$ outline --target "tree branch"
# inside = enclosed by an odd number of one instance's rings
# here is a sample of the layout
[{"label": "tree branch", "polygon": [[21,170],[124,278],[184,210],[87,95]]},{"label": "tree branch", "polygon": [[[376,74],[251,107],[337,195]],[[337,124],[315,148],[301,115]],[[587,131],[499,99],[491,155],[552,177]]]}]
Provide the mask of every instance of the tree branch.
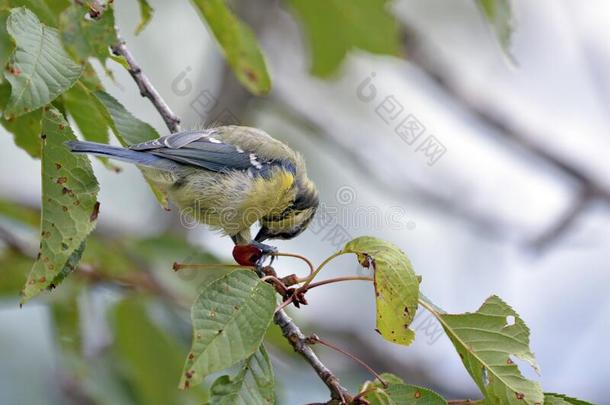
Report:
[{"label": "tree branch", "polygon": [[280,328],[283,334],[292,346],[296,352],[302,355],[315,371],[331,392],[331,398],[340,401],[341,404],[347,404],[352,398],[347,389],[340,385],[338,378],[324,365],[306,342],[306,337],[290,317],[286,314],[284,310],[280,310],[275,314],[274,321]]},{"label": "tree branch", "polygon": [[[341,385],[338,379],[321,361],[309,346],[307,338],[300,329],[282,308],[274,314],[274,323],[278,325],[282,331],[283,335],[288,341],[296,352],[298,352],[309,363],[316,373],[328,388],[331,394],[331,400],[339,401],[339,404],[347,404],[353,399],[346,388]],[[269,275],[263,271],[262,263],[256,266],[256,273],[262,278]]]},{"label": "tree branch", "polygon": [[135,60],[122,38],[119,37],[119,43],[110,47],[115,55],[124,57],[129,67],[128,71],[138,86],[141,95],[149,99],[162,117],[171,133],[180,131],[180,121],[179,117],[175,115],[154,87]]}]

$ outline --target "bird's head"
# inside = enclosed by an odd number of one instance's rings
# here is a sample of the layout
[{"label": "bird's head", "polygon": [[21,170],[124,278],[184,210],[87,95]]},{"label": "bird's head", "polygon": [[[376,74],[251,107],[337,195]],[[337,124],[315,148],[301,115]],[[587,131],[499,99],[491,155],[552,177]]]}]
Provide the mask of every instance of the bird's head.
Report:
[{"label": "bird's head", "polygon": [[265,217],[260,220],[261,227],[255,238],[256,242],[262,242],[268,239],[291,239],[297,236],[305,230],[311,221],[318,207],[319,203],[318,193],[313,182],[306,178],[296,181],[296,190],[295,197],[292,203],[279,214]]}]

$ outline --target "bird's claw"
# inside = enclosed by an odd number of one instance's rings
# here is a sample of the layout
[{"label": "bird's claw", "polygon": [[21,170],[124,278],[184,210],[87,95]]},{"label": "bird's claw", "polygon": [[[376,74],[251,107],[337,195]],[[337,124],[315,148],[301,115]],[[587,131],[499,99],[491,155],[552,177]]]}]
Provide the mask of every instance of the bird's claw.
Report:
[{"label": "bird's claw", "polygon": [[267,258],[271,257],[269,265],[272,265],[275,258],[274,254],[278,252],[278,248],[274,246],[268,245],[254,240],[250,242],[250,245],[255,247],[261,251],[261,257],[257,260],[256,265],[262,265]]}]

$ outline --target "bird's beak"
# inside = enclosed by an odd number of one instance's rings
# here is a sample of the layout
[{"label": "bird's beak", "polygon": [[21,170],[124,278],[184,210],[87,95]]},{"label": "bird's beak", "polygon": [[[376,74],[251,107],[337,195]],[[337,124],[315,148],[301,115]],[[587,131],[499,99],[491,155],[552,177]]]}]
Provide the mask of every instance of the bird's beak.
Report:
[{"label": "bird's beak", "polygon": [[263,226],[262,226],[256,236],[254,240],[258,242],[263,242],[267,239],[272,235],[267,227]]}]

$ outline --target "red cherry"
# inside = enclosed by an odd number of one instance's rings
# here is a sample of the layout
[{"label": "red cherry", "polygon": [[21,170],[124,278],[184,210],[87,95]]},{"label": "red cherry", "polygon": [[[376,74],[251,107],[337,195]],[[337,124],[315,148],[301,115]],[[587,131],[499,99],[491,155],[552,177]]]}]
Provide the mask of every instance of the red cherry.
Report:
[{"label": "red cherry", "polygon": [[233,256],[236,262],[241,265],[246,266],[255,266],[257,261],[262,257],[262,251],[258,248],[254,246],[250,245],[236,245],[233,249]]}]

